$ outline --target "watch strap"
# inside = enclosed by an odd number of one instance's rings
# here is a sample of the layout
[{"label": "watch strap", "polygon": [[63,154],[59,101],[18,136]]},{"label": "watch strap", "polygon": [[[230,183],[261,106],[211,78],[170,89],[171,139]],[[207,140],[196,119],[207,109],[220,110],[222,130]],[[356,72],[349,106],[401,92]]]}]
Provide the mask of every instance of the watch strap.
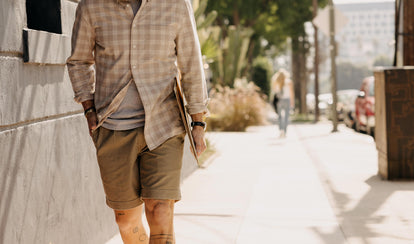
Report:
[{"label": "watch strap", "polygon": [[193,122],[195,121],[191,122],[191,127],[198,126],[200,126],[204,128],[206,127],[206,122],[197,121]]},{"label": "watch strap", "polygon": [[84,111],[84,115],[86,116],[90,113],[92,112],[96,112],[96,108],[93,106],[89,108]]}]

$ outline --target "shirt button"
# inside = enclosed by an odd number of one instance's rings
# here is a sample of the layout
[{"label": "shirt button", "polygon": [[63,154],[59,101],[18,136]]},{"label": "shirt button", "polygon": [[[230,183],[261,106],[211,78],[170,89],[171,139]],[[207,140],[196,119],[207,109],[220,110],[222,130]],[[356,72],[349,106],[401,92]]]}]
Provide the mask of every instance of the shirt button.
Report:
[{"label": "shirt button", "polygon": [[133,69],[136,69],[136,66],[134,64]]},{"label": "shirt button", "polygon": [[133,45],[133,48],[136,48],[136,45]]}]

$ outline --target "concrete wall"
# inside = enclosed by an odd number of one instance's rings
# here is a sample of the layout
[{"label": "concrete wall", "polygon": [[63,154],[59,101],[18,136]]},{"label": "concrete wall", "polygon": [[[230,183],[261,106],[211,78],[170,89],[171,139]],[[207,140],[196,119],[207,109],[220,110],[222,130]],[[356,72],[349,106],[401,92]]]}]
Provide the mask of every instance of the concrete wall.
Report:
[{"label": "concrete wall", "polygon": [[[0,243],[104,243],[117,232],[112,213],[106,206],[93,146],[89,137],[86,124],[81,112],[82,108],[73,101],[73,94],[65,65],[31,64],[23,63],[23,48],[22,31],[27,26],[26,17],[25,0],[5,0],[0,2],[0,65],[0,219]],[[70,35],[77,2],[62,0],[62,35]]]},{"label": "concrete wall", "polygon": [[[100,244],[111,238],[117,231],[112,212],[106,205],[93,145],[89,137],[85,120],[83,116],[81,106],[73,102],[73,94],[65,65],[37,64],[23,63],[23,45],[22,35],[23,29],[27,28],[26,17],[25,0],[1,0],[0,6],[0,156],[0,243],[95,243]],[[70,36],[77,1],[61,0],[62,14],[62,35]],[[190,159],[191,155],[187,149],[185,153],[184,167],[186,176],[194,170],[195,162]]]},{"label": "concrete wall", "polygon": [[96,164],[93,146],[87,136],[88,132],[82,115],[74,115],[20,126],[0,133],[0,153],[2,157],[0,176],[0,243],[105,243],[116,231],[111,210],[106,207],[103,193]]}]

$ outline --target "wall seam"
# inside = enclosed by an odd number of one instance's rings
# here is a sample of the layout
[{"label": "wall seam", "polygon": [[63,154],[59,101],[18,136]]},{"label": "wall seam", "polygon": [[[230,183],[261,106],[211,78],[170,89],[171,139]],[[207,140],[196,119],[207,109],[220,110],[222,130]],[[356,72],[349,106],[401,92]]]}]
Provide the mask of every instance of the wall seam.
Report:
[{"label": "wall seam", "polygon": [[55,115],[38,118],[21,122],[7,125],[0,125],[0,133],[1,133],[16,129],[20,127],[23,127],[39,123],[42,123],[60,119],[67,118],[75,116],[83,116],[83,110],[76,110],[78,111],[74,111],[62,114]]},{"label": "wall seam", "polygon": [[19,58],[23,58],[23,53],[21,52],[12,52],[4,51],[0,51],[0,57],[6,57]]}]

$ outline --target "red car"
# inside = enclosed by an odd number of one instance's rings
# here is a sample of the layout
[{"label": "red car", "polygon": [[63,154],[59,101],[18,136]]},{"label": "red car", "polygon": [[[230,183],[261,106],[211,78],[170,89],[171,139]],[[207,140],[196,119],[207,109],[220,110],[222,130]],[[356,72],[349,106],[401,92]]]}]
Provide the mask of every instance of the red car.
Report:
[{"label": "red car", "polygon": [[375,95],[374,90],[375,80],[373,76],[364,78],[362,83],[359,94],[355,101],[355,130],[359,131],[363,131],[373,136],[374,136],[375,126]]}]

